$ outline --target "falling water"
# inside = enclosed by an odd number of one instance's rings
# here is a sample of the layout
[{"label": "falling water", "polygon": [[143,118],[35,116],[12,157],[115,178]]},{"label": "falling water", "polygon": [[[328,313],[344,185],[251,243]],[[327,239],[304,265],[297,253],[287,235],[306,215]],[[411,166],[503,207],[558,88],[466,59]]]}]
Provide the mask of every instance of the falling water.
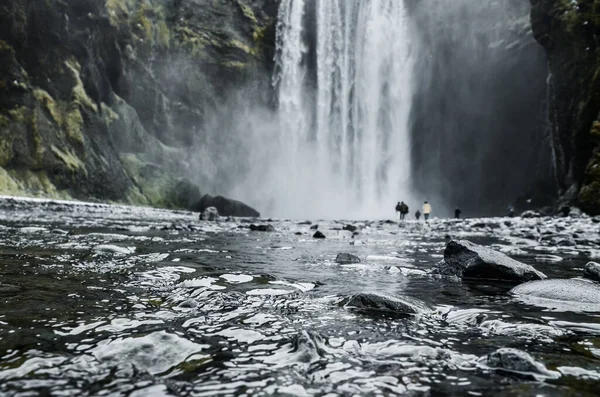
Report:
[{"label": "falling water", "polygon": [[278,139],[280,168],[274,177],[276,203],[274,211],[294,216],[331,217],[369,217],[388,216],[397,200],[409,200],[411,195],[410,142],[408,119],[412,94],[411,77],[413,65],[410,59],[407,14],[402,0],[314,0],[283,0],[280,9],[277,37],[277,65],[274,79],[279,96],[280,132]]}]

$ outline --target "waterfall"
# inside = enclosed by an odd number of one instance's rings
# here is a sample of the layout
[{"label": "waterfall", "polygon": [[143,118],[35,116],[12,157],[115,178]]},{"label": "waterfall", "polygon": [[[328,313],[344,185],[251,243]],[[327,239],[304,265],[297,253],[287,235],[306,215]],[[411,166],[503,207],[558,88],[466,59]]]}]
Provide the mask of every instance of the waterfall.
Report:
[{"label": "waterfall", "polygon": [[334,218],[389,217],[397,201],[410,199],[412,195],[411,182],[410,138],[408,123],[412,93],[413,63],[410,56],[407,14],[403,0],[283,0],[280,6],[277,33],[277,49],[274,82],[278,91],[279,133],[272,143],[279,148],[274,165],[278,170],[269,174],[271,190],[276,203],[273,212],[293,216]]}]

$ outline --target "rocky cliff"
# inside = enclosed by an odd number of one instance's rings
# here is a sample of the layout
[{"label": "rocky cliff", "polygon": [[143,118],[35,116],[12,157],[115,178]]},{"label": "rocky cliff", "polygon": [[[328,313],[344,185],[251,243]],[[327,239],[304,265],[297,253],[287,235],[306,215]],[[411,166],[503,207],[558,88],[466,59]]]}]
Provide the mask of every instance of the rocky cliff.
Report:
[{"label": "rocky cliff", "polygon": [[600,0],[531,0],[532,8],[531,21],[536,40],[545,48],[551,73],[550,84],[550,115],[552,126],[553,158],[555,165],[555,174],[563,201],[578,204],[587,212],[595,215],[600,214],[600,10]]},{"label": "rocky cliff", "polygon": [[208,130],[207,117],[240,86],[247,84],[262,85],[260,101],[268,102],[273,53],[277,6],[275,0],[0,0],[0,193],[106,200],[171,207],[186,207],[200,196],[198,187],[186,180],[175,177],[194,153],[188,149]]}]

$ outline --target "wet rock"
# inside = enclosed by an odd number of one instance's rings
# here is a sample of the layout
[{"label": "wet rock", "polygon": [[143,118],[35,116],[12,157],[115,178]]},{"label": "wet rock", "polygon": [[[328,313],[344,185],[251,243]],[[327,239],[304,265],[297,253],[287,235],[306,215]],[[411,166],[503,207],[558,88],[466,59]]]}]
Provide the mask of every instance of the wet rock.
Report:
[{"label": "wet rock", "polygon": [[316,230],[320,227],[318,226],[320,225],[316,224],[312,226],[311,225],[310,230]]},{"label": "wet rock", "polygon": [[522,213],[521,216],[523,218],[538,218],[542,216],[538,213],[538,212],[530,210]]},{"label": "wet rock", "polygon": [[542,364],[534,360],[528,353],[512,348],[501,348],[490,354],[485,358],[485,363],[488,367],[509,372],[525,375],[538,376],[549,378],[556,378],[559,376],[556,372],[550,371]]},{"label": "wet rock", "polygon": [[574,302],[585,304],[600,304],[600,285],[583,279],[553,279],[549,280],[534,281],[517,286],[510,291],[513,295],[527,296],[552,300]]},{"label": "wet rock", "polygon": [[312,225],[312,222],[310,221],[306,221],[302,222],[299,222],[298,225]]},{"label": "wet rock", "polygon": [[361,259],[357,256],[352,254],[346,253],[339,253],[335,259],[336,263],[341,264],[350,264],[361,263]]},{"label": "wet rock", "polygon": [[319,231],[317,231],[313,236],[313,238],[320,239],[324,239],[327,237],[324,234]]},{"label": "wet rock", "polygon": [[204,195],[200,200],[191,207],[191,210],[204,213],[202,212],[211,207],[216,209],[220,215],[225,216],[248,217],[260,217],[260,213],[251,207],[239,201],[219,196],[214,197],[209,195]]},{"label": "wet rock", "polygon": [[69,233],[70,232],[60,229],[54,229],[50,232],[53,234],[60,235],[68,235]]},{"label": "wet rock", "polygon": [[200,220],[209,221],[215,221],[219,220],[219,213],[216,207],[208,207],[203,210],[200,216]]},{"label": "wet rock", "polygon": [[444,254],[444,259],[432,270],[432,274],[446,276],[452,276],[461,278],[465,280],[494,280],[518,283],[535,280],[545,279],[546,276],[529,265],[524,264],[509,257],[504,254],[491,249],[477,245],[466,240],[453,240],[447,244]]},{"label": "wet rock", "polygon": [[257,225],[251,224],[249,228],[250,228],[251,231],[268,232],[275,232],[275,228],[271,225]]},{"label": "wet rock", "polygon": [[595,262],[589,262],[585,267],[583,276],[588,279],[591,280],[595,281],[600,282],[600,264],[599,264]]},{"label": "wet rock", "polygon": [[359,228],[353,225],[345,225],[343,228],[343,230],[352,232],[356,232],[358,229]]},{"label": "wet rock", "polygon": [[358,293],[343,301],[342,302],[344,309],[362,312],[371,312],[388,313],[404,315],[409,315],[421,313],[425,310],[425,304],[407,297],[398,297],[372,293]]}]

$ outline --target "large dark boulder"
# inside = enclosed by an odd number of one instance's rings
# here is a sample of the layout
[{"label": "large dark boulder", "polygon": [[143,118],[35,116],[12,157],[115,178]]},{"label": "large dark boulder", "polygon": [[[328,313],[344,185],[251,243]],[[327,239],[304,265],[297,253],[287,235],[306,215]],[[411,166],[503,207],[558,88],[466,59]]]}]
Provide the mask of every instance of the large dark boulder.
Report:
[{"label": "large dark boulder", "polygon": [[190,208],[193,211],[202,212],[207,208],[212,207],[216,208],[221,216],[253,217],[260,217],[260,213],[249,206],[239,201],[234,200],[219,196],[214,197],[209,195],[204,195],[201,199]]},{"label": "large dark boulder", "polygon": [[457,241],[453,240],[448,243],[444,253],[444,260],[437,264],[431,273],[437,275],[458,277],[464,280],[494,280],[498,281],[520,283],[528,281],[545,279],[546,276],[531,266],[517,261],[501,253],[486,247],[480,246],[465,240],[461,240]]},{"label": "large dark boulder", "polygon": [[343,307],[348,310],[367,313],[371,312],[380,313],[386,313],[400,315],[411,315],[421,313],[427,310],[426,305],[419,301],[406,297],[398,297],[372,293],[358,293],[342,301]]},{"label": "large dark boulder", "polygon": [[583,276],[588,279],[591,280],[595,281],[600,282],[600,264],[599,264],[595,262],[589,262],[585,267]]},{"label": "large dark boulder", "polygon": [[[600,285],[583,279],[553,279],[547,280],[535,281],[519,285],[512,289],[511,294],[519,296],[526,296],[551,300],[569,302],[574,302],[584,304],[600,304]],[[597,308],[600,310],[600,306]]]}]

